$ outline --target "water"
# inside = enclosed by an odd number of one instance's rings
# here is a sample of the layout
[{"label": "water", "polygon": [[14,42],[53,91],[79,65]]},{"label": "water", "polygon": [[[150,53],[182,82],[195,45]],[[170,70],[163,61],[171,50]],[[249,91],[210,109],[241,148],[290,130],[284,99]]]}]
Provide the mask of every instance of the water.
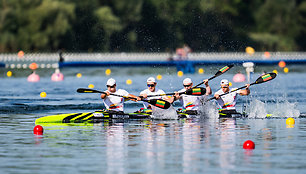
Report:
[{"label": "water", "polygon": [[[62,82],[50,82],[51,70],[41,70],[37,72],[41,77],[41,81],[37,83],[28,83],[25,78],[31,73],[25,70],[13,71],[14,77],[8,78],[0,77],[1,86],[0,91],[0,167],[1,173],[127,173],[272,173],[305,173],[306,147],[306,119],[297,117],[301,114],[306,113],[306,92],[304,86],[306,78],[303,66],[288,66],[291,71],[287,74],[281,73],[272,81],[251,87],[251,96],[238,98],[238,111],[242,110],[242,105],[246,104],[250,119],[218,119],[214,117],[190,120],[151,120],[106,122],[97,124],[80,124],[46,125],[43,136],[32,135],[35,119],[43,116],[60,113],[87,112],[103,108],[103,104],[99,98],[99,94],[80,94],[75,92],[77,88],[86,87],[90,84],[95,84],[95,89],[104,90],[106,81],[109,77],[104,76],[105,68],[68,68],[62,70],[66,79]],[[167,68],[112,68],[112,75],[117,81],[117,87],[125,89],[134,95],[146,88],[145,80],[150,76],[163,75],[162,80],[158,82],[158,87],[169,93],[182,88],[182,80],[186,77],[191,77],[195,84],[200,83],[203,79],[211,77],[220,67],[204,67],[205,71],[203,75],[195,74],[176,77],[175,69]],[[226,78],[231,79],[236,71],[235,67],[227,73],[209,82],[213,92],[217,91],[221,79]],[[251,81],[255,81],[263,69],[271,73],[272,69],[282,70],[269,65],[268,67],[257,67]],[[127,112],[132,112],[142,107],[141,103],[127,102],[125,108]],[[254,150],[249,151],[242,148],[243,143],[249,139],[254,141],[256,146]],[[287,117],[295,117],[295,125],[289,129],[285,123]],[[39,95],[43,91],[47,92],[47,97],[42,99]],[[132,79],[133,85],[124,84],[127,79]],[[274,116],[270,119],[262,118],[268,113]],[[74,76],[79,72],[83,74],[82,79]],[[245,83],[235,83],[235,87],[242,87]],[[5,73],[7,69],[1,69],[1,74]],[[179,108],[179,104],[175,103],[174,108]]]}]

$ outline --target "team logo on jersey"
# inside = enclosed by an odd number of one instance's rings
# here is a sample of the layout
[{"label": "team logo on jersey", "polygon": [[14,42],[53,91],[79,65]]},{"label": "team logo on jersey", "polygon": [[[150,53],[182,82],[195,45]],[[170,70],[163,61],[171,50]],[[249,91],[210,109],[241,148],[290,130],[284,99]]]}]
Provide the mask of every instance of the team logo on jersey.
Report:
[{"label": "team logo on jersey", "polygon": [[193,107],[196,106],[191,102],[187,103],[188,104],[184,107],[186,108]]},{"label": "team logo on jersey", "polygon": [[109,106],[109,109],[114,109],[119,108],[121,107],[116,105],[118,104],[113,104]]}]

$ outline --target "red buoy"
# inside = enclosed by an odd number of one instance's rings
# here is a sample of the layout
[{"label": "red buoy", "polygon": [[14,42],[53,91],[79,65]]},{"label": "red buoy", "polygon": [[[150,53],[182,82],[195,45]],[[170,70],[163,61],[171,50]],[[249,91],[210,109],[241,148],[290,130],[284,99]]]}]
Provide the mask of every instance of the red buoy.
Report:
[{"label": "red buoy", "polygon": [[249,140],[248,140],[244,142],[243,147],[245,149],[255,149],[255,143],[253,141]]},{"label": "red buoy", "polygon": [[42,135],[43,133],[43,127],[39,125],[36,125],[33,130],[33,133],[37,135]]}]

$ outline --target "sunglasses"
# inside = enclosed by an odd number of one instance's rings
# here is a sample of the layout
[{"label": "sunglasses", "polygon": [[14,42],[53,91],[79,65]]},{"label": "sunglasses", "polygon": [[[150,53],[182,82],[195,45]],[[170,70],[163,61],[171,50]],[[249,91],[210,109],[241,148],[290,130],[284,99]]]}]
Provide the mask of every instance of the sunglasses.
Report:
[{"label": "sunglasses", "polygon": [[221,88],[230,88],[227,86],[221,86]]},{"label": "sunglasses", "polygon": [[182,85],[185,87],[190,87],[192,85],[190,84],[188,85]]},{"label": "sunglasses", "polygon": [[107,85],[108,88],[114,88],[116,85],[111,86]]},{"label": "sunglasses", "polygon": [[152,84],[147,84],[148,87],[154,87],[156,85]]}]

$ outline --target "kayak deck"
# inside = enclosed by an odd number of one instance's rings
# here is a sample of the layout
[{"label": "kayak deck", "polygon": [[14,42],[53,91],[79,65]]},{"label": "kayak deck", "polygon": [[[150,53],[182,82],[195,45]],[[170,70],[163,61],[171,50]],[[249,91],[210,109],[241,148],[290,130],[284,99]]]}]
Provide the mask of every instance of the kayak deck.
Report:
[{"label": "kayak deck", "polygon": [[94,111],[96,112],[80,113],[60,114],[47,116],[36,119],[35,124],[44,123],[74,123],[91,122],[95,123],[96,122],[101,122],[102,120],[109,119],[143,119],[150,118],[152,117],[148,114],[144,113],[110,113],[103,111]]},{"label": "kayak deck", "polygon": [[[120,119],[124,120],[125,119],[153,119],[151,113],[144,113],[140,112],[130,113],[124,113],[116,112],[112,113],[103,111],[93,111],[95,112],[79,113],[60,114],[54,115],[46,116],[36,119],[35,124],[46,123],[82,123],[86,122],[91,123],[96,123],[106,121],[104,120]],[[178,116],[179,119],[186,118],[199,118],[199,116],[200,115],[181,112],[177,112]],[[238,115],[235,115],[235,117],[242,117],[242,114]],[[227,115],[226,117],[221,117],[224,118],[229,118],[231,117]]]}]

